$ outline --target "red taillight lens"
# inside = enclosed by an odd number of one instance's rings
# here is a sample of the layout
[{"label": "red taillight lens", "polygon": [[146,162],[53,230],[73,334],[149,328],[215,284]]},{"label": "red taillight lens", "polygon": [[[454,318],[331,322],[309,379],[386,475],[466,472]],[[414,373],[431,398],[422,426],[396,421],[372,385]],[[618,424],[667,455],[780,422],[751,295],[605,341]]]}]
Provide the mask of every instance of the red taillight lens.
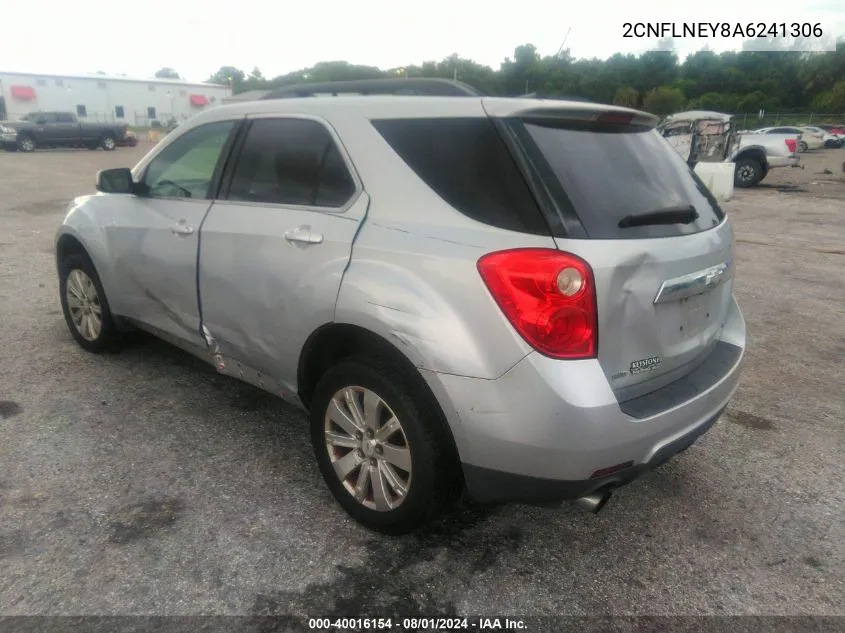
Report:
[{"label": "red taillight lens", "polygon": [[594,279],[590,266],[583,259],[571,254],[549,249],[531,249],[527,248],[496,252],[483,256],[476,264],[483,280],[502,311],[520,335],[538,351],[550,357],[560,359],[578,359],[595,358],[597,351],[597,312]]},{"label": "red taillight lens", "polygon": [[797,143],[796,139],[786,139],[785,142],[790,152],[793,153],[795,152],[797,147]]}]

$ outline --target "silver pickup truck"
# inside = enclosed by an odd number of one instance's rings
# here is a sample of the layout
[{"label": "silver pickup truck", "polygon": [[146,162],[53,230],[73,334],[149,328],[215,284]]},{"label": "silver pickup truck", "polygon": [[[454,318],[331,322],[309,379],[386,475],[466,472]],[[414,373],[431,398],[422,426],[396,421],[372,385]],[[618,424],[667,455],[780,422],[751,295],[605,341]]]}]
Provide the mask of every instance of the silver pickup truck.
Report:
[{"label": "silver pickup truck", "polygon": [[692,166],[700,162],[735,162],[734,182],[736,187],[751,187],[763,180],[771,169],[782,167],[797,167],[800,162],[797,152],[800,135],[744,133],[738,132],[732,115],[709,111],[689,111],[670,115],[657,127],[673,148]]}]

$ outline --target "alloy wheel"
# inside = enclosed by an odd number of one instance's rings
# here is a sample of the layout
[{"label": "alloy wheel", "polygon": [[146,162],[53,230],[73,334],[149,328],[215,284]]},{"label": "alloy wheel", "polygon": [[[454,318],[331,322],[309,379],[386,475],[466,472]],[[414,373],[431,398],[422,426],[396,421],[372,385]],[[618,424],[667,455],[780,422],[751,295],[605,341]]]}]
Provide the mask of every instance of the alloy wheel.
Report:
[{"label": "alloy wheel", "polygon": [[324,420],[324,431],[326,448],[335,473],[348,493],[360,504],[372,510],[387,512],[399,507],[407,497],[412,482],[412,464],[410,448],[400,420],[378,394],[364,387],[348,386],[337,391],[330,401]]},{"label": "alloy wheel", "polygon": [[66,294],[67,304],[74,326],[79,334],[86,340],[93,341],[98,339],[102,331],[103,321],[102,306],[93,280],[82,270],[74,269],[69,273],[66,283]]}]

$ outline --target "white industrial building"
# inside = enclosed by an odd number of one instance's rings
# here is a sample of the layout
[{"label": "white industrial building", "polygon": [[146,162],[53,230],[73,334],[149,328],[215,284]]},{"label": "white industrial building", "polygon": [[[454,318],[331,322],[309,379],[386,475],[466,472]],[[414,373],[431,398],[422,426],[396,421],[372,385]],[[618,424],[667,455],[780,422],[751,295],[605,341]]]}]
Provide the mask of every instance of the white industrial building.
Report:
[{"label": "white industrial building", "polygon": [[140,79],[99,75],[51,75],[0,71],[0,119],[14,120],[27,113],[35,111],[67,111],[75,113],[83,120],[95,122],[124,122],[131,126],[148,127],[156,120],[164,124],[173,117],[180,122],[203,109],[221,104],[232,95],[230,86],[202,83],[193,83],[172,79]]}]

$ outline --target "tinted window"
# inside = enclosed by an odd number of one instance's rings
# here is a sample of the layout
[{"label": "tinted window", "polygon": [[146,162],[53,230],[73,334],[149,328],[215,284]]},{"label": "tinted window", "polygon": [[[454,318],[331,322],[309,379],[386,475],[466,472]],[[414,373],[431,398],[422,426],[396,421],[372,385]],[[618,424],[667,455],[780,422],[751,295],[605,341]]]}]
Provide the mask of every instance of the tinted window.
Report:
[{"label": "tinted window", "polygon": [[355,192],[354,182],[331,135],[325,126],[314,120],[292,119],[260,119],[252,123],[235,166],[227,198],[231,200],[307,206],[342,207]]},{"label": "tinted window", "polygon": [[29,120],[34,120],[38,124],[49,124],[58,122],[55,113],[48,113],[35,113],[34,118]]},{"label": "tinted window", "polygon": [[220,154],[235,123],[234,121],[223,121],[200,126],[187,132],[162,150],[151,162],[147,168],[144,179],[148,195],[154,197],[205,198],[210,195],[209,190]]},{"label": "tinted window", "polygon": [[538,234],[548,234],[549,230],[524,179],[492,121],[486,118],[398,119],[372,121],[375,127],[398,154],[432,190],[456,209],[475,220],[501,228]]},{"label": "tinted window", "polygon": [[[69,113],[57,113],[57,119],[59,123],[74,123],[75,121],[73,115]],[[83,113],[85,113],[85,106],[77,106],[78,113],[81,107]],[[81,116],[85,116],[84,114]]]},{"label": "tinted window", "polygon": [[[559,184],[558,201],[561,209],[575,211],[590,238],[615,239],[675,236],[703,231],[716,226],[725,215],[703,183],[657,131],[631,127],[602,126],[591,129],[573,129],[551,124],[526,122],[527,144],[536,161],[545,161]],[[624,217],[692,205],[700,217],[691,224],[654,225],[619,228],[618,223]]]}]

